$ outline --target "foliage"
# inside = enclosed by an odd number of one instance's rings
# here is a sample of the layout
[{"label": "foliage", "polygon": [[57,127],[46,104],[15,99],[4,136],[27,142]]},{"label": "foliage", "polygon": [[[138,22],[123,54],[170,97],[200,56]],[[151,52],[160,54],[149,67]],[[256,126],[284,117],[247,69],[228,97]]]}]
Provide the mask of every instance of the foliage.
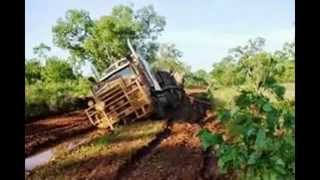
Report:
[{"label": "foliage", "polygon": [[294,61],[295,57],[295,42],[286,42],[283,46],[282,50],[277,51],[276,50],[275,55],[282,59],[290,61]]},{"label": "foliage", "polygon": [[39,45],[33,48],[33,53],[38,56],[38,58],[48,57],[46,55],[46,53],[50,51],[51,49],[50,47],[43,43],[40,43]]},{"label": "foliage", "polygon": [[155,70],[165,70],[175,72],[182,73],[186,73],[190,71],[188,66],[187,66],[182,62],[176,59],[161,59],[152,64],[152,69]]},{"label": "foliage", "polygon": [[75,75],[73,72],[72,66],[65,61],[56,57],[51,57],[46,60],[46,64],[42,69],[41,74],[44,81],[53,82],[59,82],[67,80],[72,80],[76,79]]},{"label": "foliage", "polygon": [[41,80],[41,67],[40,62],[36,59],[33,59],[25,61],[25,72],[26,84],[32,84],[36,82]]},{"label": "foliage", "polygon": [[58,113],[63,112],[71,111],[85,106],[87,102],[85,102],[78,97],[83,97],[87,95],[89,87],[89,83],[86,79],[80,78],[76,80],[68,80],[61,82],[42,82],[42,81],[26,86],[25,92],[26,96],[25,102],[26,114],[26,119],[33,117],[46,115]]},{"label": "foliage", "polygon": [[218,85],[225,86],[239,85],[243,83],[244,82],[244,78],[239,72],[239,67],[234,60],[230,57],[225,57],[227,58],[222,59],[222,61],[213,65],[213,69],[210,73],[210,76],[214,79],[216,84]]},{"label": "foliage", "polygon": [[260,51],[255,53],[243,53],[246,55],[238,57],[238,72],[245,80],[241,86],[238,86],[239,91],[239,95],[234,98],[231,107],[220,107],[218,110],[219,119],[224,125],[227,131],[227,135],[231,137],[229,140],[221,141],[221,134],[212,134],[207,130],[203,130],[198,134],[203,144],[204,148],[213,148],[219,158],[218,163],[220,170],[224,173],[233,170],[238,172],[240,179],[294,179],[295,170],[294,139],[294,107],[288,100],[284,98],[285,88],[279,84],[276,77],[281,77],[284,71],[281,60],[268,53]]},{"label": "foliage", "polygon": [[84,10],[77,10],[71,9],[66,12],[65,19],[59,18],[57,21],[56,25],[52,27],[53,35],[53,40],[56,45],[61,48],[69,50],[70,54],[73,54],[81,58],[84,58],[86,54],[85,55],[85,50],[83,46],[85,39],[89,36],[94,25],[93,21],[90,17],[88,12]]},{"label": "foliage", "polygon": [[176,44],[168,43],[164,43],[163,45],[162,43],[159,49],[159,54],[157,58],[160,59],[177,59],[181,57],[182,56],[182,52],[177,49],[175,45]]},{"label": "foliage", "polygon": [[155,61],[151,64],[151,68],[154,70],[164,70],[176,72],[183,74],[185,74],[189,72],[190,71],[190,67],[189,67],[181,61],[180,62],[179,57],[181,57],[181,52],[177,49],[176,48],[174,44],[161,44],[159,52],[156,57],[156,61]]},{"label": "foliage", "polygon": [[129,51],[126,40],[130,39],[135,47],[139,47],[141,55],[147,60],[150,61],[154,60],[155,51],[159,48],[155,41],[158,37],[159,33],[163,31],[165,24],[165,19],[157,14],[152,6],[147,6],[135,11],[131,6],[124,5],[114,6],[110,15],[101,17],[101,18],[95,21],[90,18],[89,13],[83,10],[68,10],[64,19],[59,19],[53,29],[54,41],[57,46],[62,48],[68,50],[73,57],[73,60],[83,63],[84,61],[88,61],[94,65],[99,72],[101,72],[111,63],[116,59],[118,59],[126,55]]},{"label": "foliage", "polygon": [[56,57],[47,57],[45,60],[45,64],[42,65],[37,58],[32,59],[25,62],[25,69],[26,85],[25,92],[26,96],[25,103],[26,113],[25,115],[27,119],[38,116],[46,115],[74,110],[82,107],[87,103],[80,99],[87,95],[90,87],[89,81],[81,76],[73,73],[72,66],[64,60]]},{"label": "foliage", "polygon": [[[210,85],[214,85],[215,87],[222,86],[222,87],[239,86],[245,84],[245,80],[247,75],[246,73],[261,74],[261,68],[265,68],[262,66],[268,66],[267,59],[273,58],[272,59],[277,62],[277,67],[276,67],[279,73],[273,77],[278,81],[282,83],[293,82],[295,81],[294,72],[295,65],[294,60],[294,43],[285,43],[282,49],[272,54],[264,51],[265,40],[259,36],[258,38],[248,41],[245,46],[240,46],[233,48],[229,50],[229,55],[221,60],[220,62],[214,64],[211,72],[210,73],[211,80]],[[243,72],[242,66],[250,66],[252,69],[254,65],[258,65],[260,67],[255,69],[256,72],[250,72],[250,68],[247,72]],[[262,61],[258,64],[253,63],[256,61]]]},{"label": "foliage", "polygon": [[189,72],[191,73],[186,74],[185,79],[185,87],[190,87],[188,88],[195,87],[207,87],[209,84],[209,78],[208,80],[209,75],[206,71],[202,70],[199,70],[193,73]]},{"label": "foliage", "polygon": [[250,56],[254,55],[260,52],[263,52],[263,49],[265,45],[265,39],[261,37],[258,37],[254,39],[249,39],[245,46],[238,46],[229,50],[229,53],[231,53],[231,57],[234,59],[239,59],[246,58]]},{"label": "foliage", "polygon": [[221,60],[220,62],[213,65],[213,69],[210,73],[211,77],[213,78],[215,83],[216,83],[215,86],[237,86],[243,84],[245,81],[245,76],[241,73],[240,72],[241,66],[240,68],[241,61],[246,59],[249,57],[255,56],[257,54],[263,52],[263,48],[265,44],[265,39],[259,37],[255,39],[251,39],[243,46],[238,46],[229,50],[229,55]]},{"label": "foliage", "polygon": [[285,43],[282,49],[283,50],[277,51],[273,54],[275,58],[279,59],[280,62],[284,69],[284,71],[282,75],[275,78],[279,81],[284,83],[287,82],[295,82],[295,43],[293,42],[288,42],[286,43]]}]

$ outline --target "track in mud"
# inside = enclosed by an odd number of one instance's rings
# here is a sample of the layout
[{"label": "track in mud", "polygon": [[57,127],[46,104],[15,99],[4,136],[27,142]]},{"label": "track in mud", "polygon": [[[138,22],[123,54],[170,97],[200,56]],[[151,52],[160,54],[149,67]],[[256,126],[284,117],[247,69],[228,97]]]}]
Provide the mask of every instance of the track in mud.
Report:
[{"label": "track in mud", "polygon": [[65,140],[79,134],[82,134],[86,132],[91,131],[94,129],[83,112],[82,111],[78,111],[71,114],[50,117],[48,118],[31,123],[25,125],[25,156],[27,157],[36,153],[43,149],[48,148],[55,145],[60,143]]},{"label": "track in mud", "polygon": [[[101,177],[100,169],[105,171],[107,167],[111,167],[107,170],[113,175],[103,179],[194,179],[215,179],[217,173],[216,169],[216,161],[211,153],[203,151],[199,140],[196,136],[197,132],[203,127],[207,126],[212,127],[212,121],[205,122],[207,115],[207,111],[210,107],[208,103],[204,103],[194,98],[187,97],[177,112],[170,113],[168,122],[165,130],[156,135],[156,138],[146,145],[137,150],[129,159],[125,159],[124,163],[116,165],[118,162],[117,156],[106,159],[102,157],[94,159],[87,163],[86,167],[77,166],[79,172],[88,172],[84,169],[90,169],[90,178],[97,178]],[[58,141],[63,139],[63,134],[82,133],[78,129],[86,130],[90,130],[90,125],[87,119],[80,114],[77,113],[70,117],[67,117],[62,121],[58,119],[51,119],[33,124],[34,128],[39,124],[39,128],[32,129],[29,125],[29,136],[26,135],[26,139],[32,137],[42,137],[45,139],[39,141],[43,144],[50,142],[50,138],[45,135],[50,135],[51,130]],[[34,153],[38,147],[42,147],[40,142],[37,146],[28,145],[33,148]],[[42,132],[49,126],[48,132]],[[118,168],[110,168],[115,166],[111,165],[114,164]],[[48,126],[40,126],[44,124]],[[45,127],[42,130],[40,127]]]},{"label": "track in mud", "polygon": [[199,140],[196,136],[197,132],[200,130],[203,123],[200,123],[204,118],[209,107],[191,98],[187,98],[181,106],[179,111],[173,113],[168,126],[168,135],[166,137],[162,138],[158,145],[150,147],[147,153],[140,155],[136,160],[129,163],[123,170],[119,172],[117,179],[139,179],[143,180],[154,179],[184,179],[188,180],[201,179],[213,179],[216,175],[216,161],[211,153],[203,151]]}]

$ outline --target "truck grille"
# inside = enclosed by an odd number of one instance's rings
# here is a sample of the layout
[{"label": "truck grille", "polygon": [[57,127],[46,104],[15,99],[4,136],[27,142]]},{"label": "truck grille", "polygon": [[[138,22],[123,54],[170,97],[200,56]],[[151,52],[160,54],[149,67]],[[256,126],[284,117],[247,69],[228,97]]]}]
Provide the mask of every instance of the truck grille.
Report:
[{"label": "truck grille", "polygon": [[[107,84],[98,91],[97,91],[95,95],[99,101],[104,102],[104,112],[107,117],[112,117],[114,123],[129,116],[132,115],[133,120],[144,116],[151,111],[150,105],[151,101],[147,93],[140,84],[137,79],[125,79],[119,78]],[[97,117],[96,114],[97,113],[94,107],[89,107],[86,112],[92,124],[96,125],[101,121],[101,117]]]}]

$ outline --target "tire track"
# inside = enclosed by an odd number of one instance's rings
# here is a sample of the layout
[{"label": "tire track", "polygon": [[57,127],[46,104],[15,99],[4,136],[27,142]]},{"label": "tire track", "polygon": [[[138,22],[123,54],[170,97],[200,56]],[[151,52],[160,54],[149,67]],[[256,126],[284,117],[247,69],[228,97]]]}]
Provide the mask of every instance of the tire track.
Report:
[{"label": "tire track", "polygon": [[80,112],[70,115],[71,114],[62,115],[58,117],[56,116],[53,118],[49,118],[32,123],[25,126],[26,131],[25,138],[25,157],[32,155],[42,150],[50,147],[60,143],[73,137],[74,136],[92,131],[94,128],[89,122],[82,112]]},{"label": "tire track", "polygon": [[156,136],[154,140],[150,142],[147,146],[145,146],[137,151],[122,167],[118,170],[117,175],[115,178],[116,180],[120,180],[121,179],[129,172],[136,167],[134,167],[134,164],[138,162],[144,157],[152,152],[152,150],[162,142],[162,140],[170,136],[171,132],[170,128],[172,124],[172,119],[168,119],[166,123],[166,126],[164,130],[158,134]]}]

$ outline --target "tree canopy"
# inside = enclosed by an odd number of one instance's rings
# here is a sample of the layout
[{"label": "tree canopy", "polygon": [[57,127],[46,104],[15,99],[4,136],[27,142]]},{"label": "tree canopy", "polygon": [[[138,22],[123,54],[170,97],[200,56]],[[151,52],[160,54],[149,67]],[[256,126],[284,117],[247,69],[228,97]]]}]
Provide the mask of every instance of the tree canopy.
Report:
[{"label": "tree canopy", "polygon": [[56,57],[51,57],[47,59],[46,64],[43,68],[42,71],[42,76],[45,81],[61,82],[62,81],[75,79],[76,78],[74,72],[73,74],[72,66],[64,60]]},{"label": "tree canopy", "polygon": [[182,52],[177,49],[174,44],[166,43],[162,43],[164,44],[161,44],[158,52],[156,55],[156,61],[155,61],[151,64],[153,69],[164,70],[172,71],[184,74],[190,72],[190,67],[178,59],[182,56]]},{"label": "tree canopy", "polygon": [[126,5],[114,6],[110,15],[104,16],[96,20],[92,19],[87,11],[81,10],[68,10],[64,19],[60,18],[52,29],[54,37],[54,43],[59,47],[68,50],[75,61],[82,62],[88,61],[94,65],[98,72],[102,72],[107,67],[115,60],[127,55],[129,51],[127,44],[127,39],[130,39],[134,47],[139,48],[141,55],[148,61],[154,61],[156,52],[159,46],[156,40],[157,38],[164,29],[166,23],[164,17],[158,15],[152,6],[147,6],[137,10],[134,10],[132,6]]}]

